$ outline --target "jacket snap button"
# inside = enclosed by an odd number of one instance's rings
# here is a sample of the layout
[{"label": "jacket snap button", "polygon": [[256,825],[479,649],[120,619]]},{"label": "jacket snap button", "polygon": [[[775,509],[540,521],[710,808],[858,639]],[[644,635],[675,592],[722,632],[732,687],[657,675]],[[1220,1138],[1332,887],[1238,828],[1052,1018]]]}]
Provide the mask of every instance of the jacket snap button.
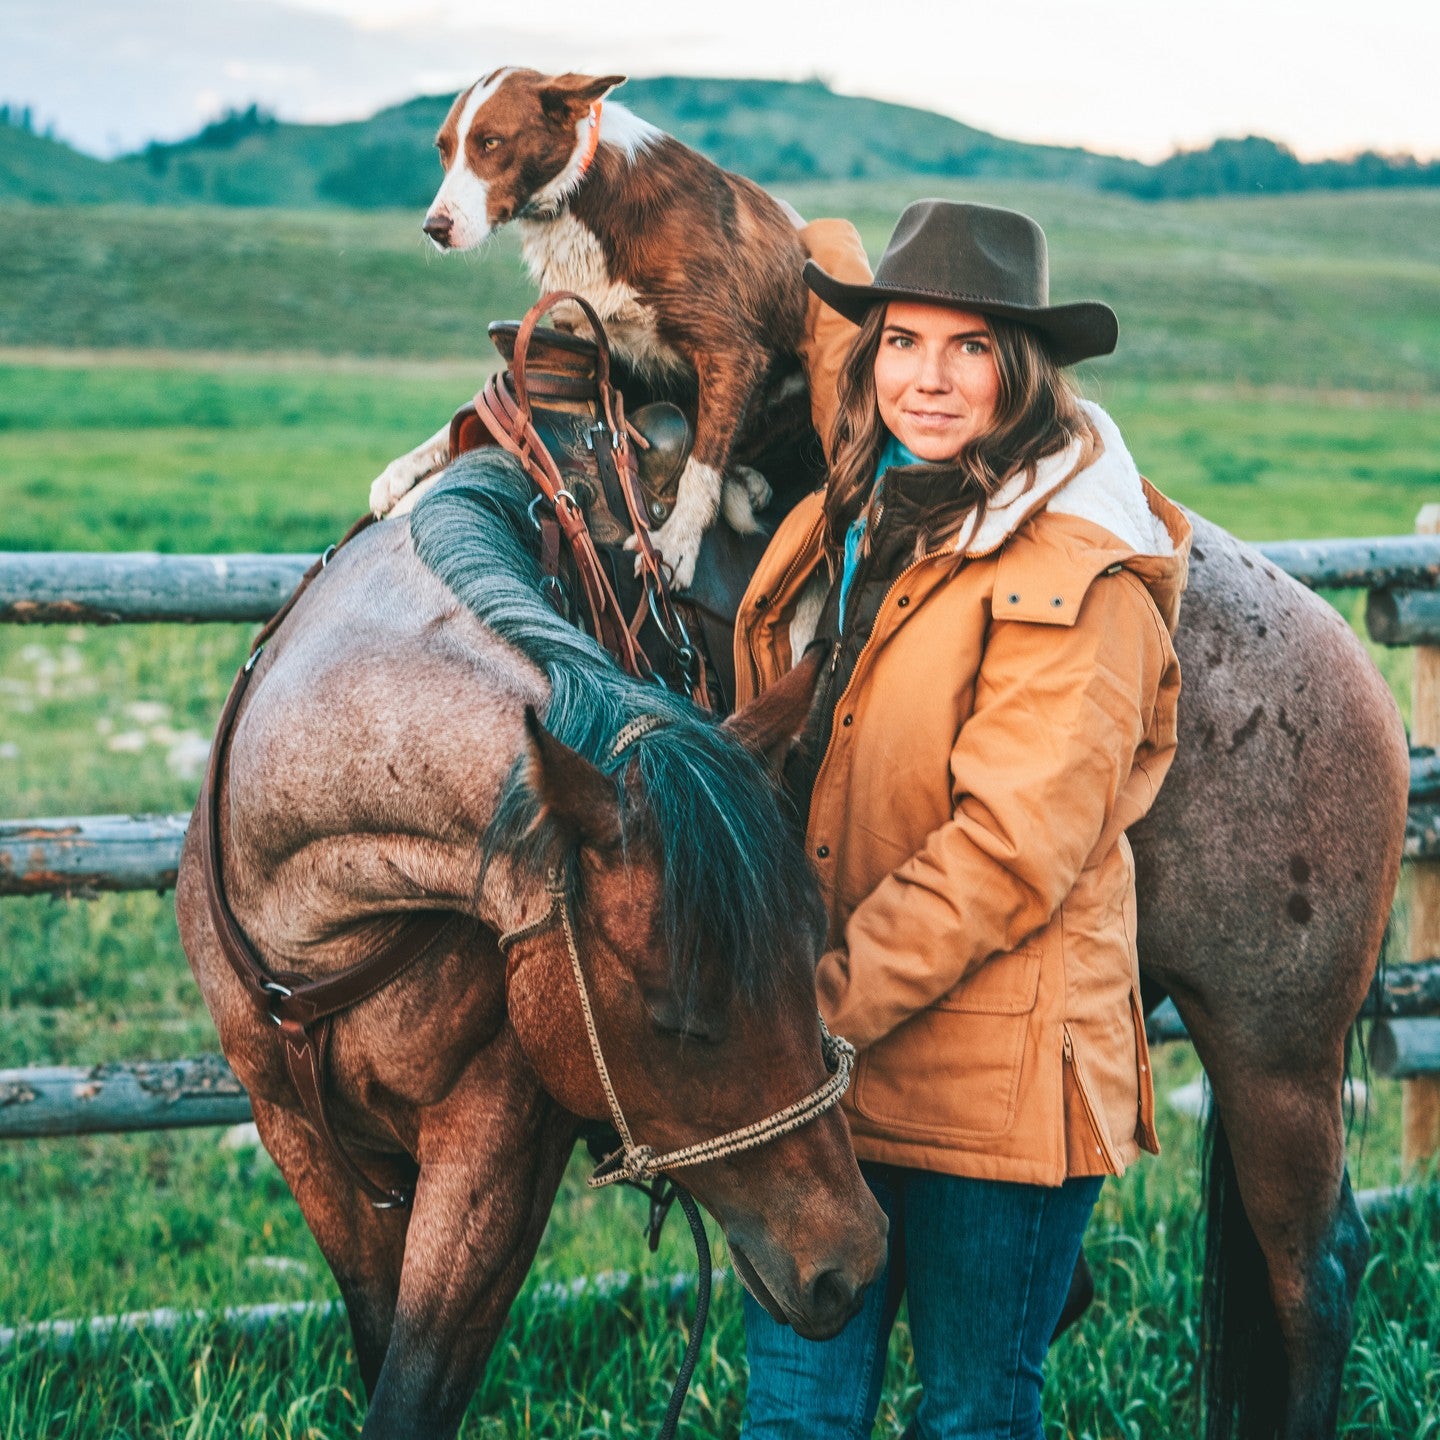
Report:
[{"label": "jacket snap button", "polygon": [[910,602],[910,597],[906,596],[901,596],[898,601],[898,606],[901,608],[907,607]]},{"label": "jacket snap button", "polygon": [[1063,605],[1063,597],[1053,597],[1051,602],[1053,607],[1059,607]]},{"label": "jacket snap button", "polygon": [[1009,604],[1019,604],[1020,595],[1012,593],[1007,598]]},{"label": "jacket snap button", "polygon": [[843,726],[847,727],[851,725],[853,720],[853,714],[847,714],[843,717],[842,724]]},{"label": "jacket snap button", "polygon": [[755,608],[758,612],[766,609],[769,603],[769,597],[766,595],[762,595],[755,600]]},{"label": "jacket snap button", "polygon": [[816,851],[817,857],[823,859],[828,858],[830,851],[828,846],[823,844],[818,846]]}]

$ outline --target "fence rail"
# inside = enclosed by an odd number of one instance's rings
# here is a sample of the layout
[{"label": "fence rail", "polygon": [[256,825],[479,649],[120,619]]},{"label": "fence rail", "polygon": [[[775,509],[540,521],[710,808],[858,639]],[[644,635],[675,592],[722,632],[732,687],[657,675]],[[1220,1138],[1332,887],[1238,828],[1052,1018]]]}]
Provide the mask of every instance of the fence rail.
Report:
[{"label": "fence rail", "polygon": [[83,894],[102,891],[163,891],[174,887],[181,849],[190,816],[180,813],[167,815],[107,816],[0,821],[0,895]]},{"label": "fence rail", "polygon": [[[0,821],[0,896],[49,894],[82,896],[105,891],[166,891],[174,886],[189,814],[175,813],[166,815],[104,816],[28,819]],[[1434,782],[1426,778],[1423,788],[1415,785],[1413,763],[1411,801],[1407,821],[1404,855],[1407,860],[1440,858],[1440,801],[1434,800]]]},{"label": "fence rail", "polygon": [[221,1055],[210,1055],[180,1061],[120,1063],[86,1067],[42,1067],[0,1071],[0,1139],[126,1132],[242,1123],[251,1117],[249,1097]]},{"label": "fence rail", "polygon": [[0,554],[0,622],[109,624],[125,622],[262,622],[280,608],[315,556],[282,554],[168,555],[145,553],[40,552]]},{"label": "fence rail", "polygon": [[[314,558],[307,554],[180,555],[46,552],[0,555],[0,623],[264,622],[281,606]],[[232,1124],[249,1117],[249,1099],[221,1056],[213,1055],[178,1061],[0,1071],[0,1139]],[[166,890],[174,886],[188,816],[176,814],[0,820],[0,896]],[[1440,534],[1273,543],[1254,547],[1280,568],[1312,588],[1368,589],[1367,622],[1373,640],[1390,645],[1440,645]],[[1390,967],[1373,985],[1364,1012],[1375,1019],[1373,1057],[1378,1073],[1404,1077],[1440,1072],[1440,957]],[[1440,860],[1440,753],[1422,747],[1413,752],[1405,854],[1411,860]],[[1185,1038],[1185,1027],[1168,1001],[1150,1017],[1147,1028],[1155,1042]]]},{"label": "fence rail", "polygon": [[[162,555],[154,553],[0,552],[0,623],[245,622],[264,622],[279,608],[316,556],[309,554]],[[1440,536],[1419,535],[1372,538],[1267,542],[1253,547],[1283,570],[1310,588],[1363,588],[1389,597],[1380,608],[1397,606],[1396,595],[1425,595],[1440,584]],[[1385,643],[1414,644],[1413,639]]]}]

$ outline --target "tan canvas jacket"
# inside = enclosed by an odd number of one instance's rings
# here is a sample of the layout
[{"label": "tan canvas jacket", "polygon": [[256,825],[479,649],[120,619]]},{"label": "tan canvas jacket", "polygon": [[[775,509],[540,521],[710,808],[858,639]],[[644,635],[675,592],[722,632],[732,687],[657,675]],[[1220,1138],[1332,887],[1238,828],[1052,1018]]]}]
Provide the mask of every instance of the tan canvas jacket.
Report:
[{"label": "tan canvas jacket", "polygon": [[[1091,406],[1106,452],[1077,475],[1064,455],[1042,462],[1034,487],[1002,486],[978,530],[912,564],[893,581],[835,712],[829,745],[817,775],[806,836],[830,909],[829,949],[816,972],[821,1008],[832,1028],[862,1050],[846,1109],[861,1158],[988,1178],[1056,1185],[1068,1176],[1119,1172],[1144,1149],[1157,1149],[1135,947],[1134,869],[1124,830],[1149,810],[1174,753],[1179,670],[1171,640],[1186,574],[1190,529],[1182,513],[1138,475],[1113,422]],[[819,494],[806,499],[781,525],[749,588],[736,627],[737,703],[742,705],[792,666],[792,623],[825,578]],[[811,251],[831,273],[858,280],[869,274],[854,230],[827,221],[805,232]],[[812,375],[833,378],[849,334],[814,303],[808,340]]]}]

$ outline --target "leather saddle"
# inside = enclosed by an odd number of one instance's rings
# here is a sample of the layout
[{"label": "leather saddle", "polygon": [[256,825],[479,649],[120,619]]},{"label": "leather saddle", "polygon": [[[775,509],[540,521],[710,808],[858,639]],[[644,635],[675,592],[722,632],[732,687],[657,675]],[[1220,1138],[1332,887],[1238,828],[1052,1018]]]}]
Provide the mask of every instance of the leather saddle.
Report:
[{"label": "leather saddle", "polygon": [[[733,631],[740,600],[774,527],[762,523],[761,533],[741,537],[719,516],[704,538],[691,588],[668,596],[668,607],[649,604],[643,578],[635,576],[635,553],[621,548],[634,529],[623,489],[625,477],[609,452],[613,434],[604,391],[609,383],[609,355],[603,341],[536,324],[524,322],[494,322],[488,332],[506,366],[473,401],[454,413],[450,432],[450,456],[503,441],[495,432],[498,417],[507,449],[520,434],[524,415],[580,509],[609,584],[626,614],[635,616],[634,636],[657,676],[673,688],[705,696],[714,710],[727,712],[734,694]],[[693,438],[693,422],[685,408],[669,399],[648,400],[633,411],[621,406],[635,461],[636,503],[651,530],[670,516]],[[538,520],[537,533],[549,598],[563,616],[593,633],[574,557],[562,546],[551,556]],[[630,376],[625,378],[625,391],[641,389]],[[678,630],[667,622],[666,608],[679,620]]]}]

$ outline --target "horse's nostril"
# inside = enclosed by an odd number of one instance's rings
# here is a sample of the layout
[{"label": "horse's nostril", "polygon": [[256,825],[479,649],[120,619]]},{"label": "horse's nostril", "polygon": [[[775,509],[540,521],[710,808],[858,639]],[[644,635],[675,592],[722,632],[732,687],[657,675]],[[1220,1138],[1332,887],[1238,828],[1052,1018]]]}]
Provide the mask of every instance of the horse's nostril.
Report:
[{"label": "horse's nostril", "polygon": [[423,228],[424,233],[438,244],[443,246],[448,245],[453,227],[453,222],[447,215],[427,216]]},{"label": "horse's nostril", "polygon": [[843,1270],[831,1269],[822,1272],[812,1283],[810,1290],[811,1312],[826,1315],[847,1313],[854,1309],[858,1291],[856,1286]]}]

